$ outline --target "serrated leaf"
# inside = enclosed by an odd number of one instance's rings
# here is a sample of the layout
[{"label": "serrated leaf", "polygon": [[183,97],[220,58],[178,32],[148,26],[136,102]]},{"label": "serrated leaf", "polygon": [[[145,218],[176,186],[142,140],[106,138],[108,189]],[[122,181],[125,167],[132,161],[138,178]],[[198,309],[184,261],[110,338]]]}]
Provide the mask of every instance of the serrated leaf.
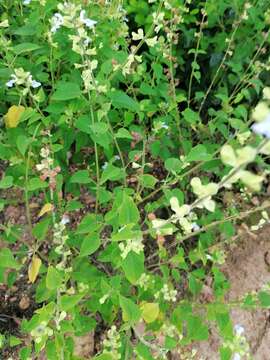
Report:
[{"label": "serrated leaf", "polygon": [[28,268],[28,278],[31,283],[34,283],[38,275],[42,262],[39,257],[38,257],[34,255],[30,264]]},{"label": "serrated leaf", "polygon": [[19,55],[23,53],[34,51],[41,48],[41,46],[33,43],[22,43],[13,47],[12,50],[16,55]]},{"label": "serrated leaf", "polygon": [[80,255],[81,257],[90,255],[94,253],[100,246],[101,242],[100,238],[97,233],[96,235],[94,232],[94,234],[90,234],[85,237],[81,245],[80,251]]},{"label": "serrated leaf", "polygon": [[134,323],[138,322],[141,316],[141,311],[137,305],[131,300],[122,296],[120,296],[119,300],[120,306],[122,310],[123,314],[123,320],[127,322]]},{"label": "serrated leaf", "polygon": [[51,266],[48,269],[46,279],[46,287],[50,290],[54,290],[61,286],[62,282],[62,276],[60,272],[55,268]]},{"label": "serrated leaf", "polygon": [[125,194],[123,196],[123,200],[122,204],[119,209],[119,223],[123,225],[130,224],[134,224],[138,222],[140,218],[139,210],[138,209],[135,203],[131,197]]},{"label": "serrated leaf", "polygon": [[119,90],[108,93],[112,103],[112,105],[117,108],[120,109],[127,109],[132,111],[137,112],[140,110],[139,104],[124,92]]},{"label": "serrated leaf", "polygon": [[144,272],[144,257],[143,253],[139,254],[136,253],[131,251],[122,262],[122,267],[124,272],[127,279],[131,284],[135,285],[141,276]]},{"label": "serrated leaf", "polygon": [[63,82],[59,83],[56,90],[53,95],[52,94],[51,100],[56,101],[65,101],[77,98],[81,96],[81,91],[79,86],[77,83],[67,82]]},{"label": "serrated leaf", "polygon": [[187,156],[186,159],[187,162],[196,161],[208,161],[212,159],[212,155],[208,153],[206,147],[203,145],[200,144],[196,146],[192,148],[192,149]]}]

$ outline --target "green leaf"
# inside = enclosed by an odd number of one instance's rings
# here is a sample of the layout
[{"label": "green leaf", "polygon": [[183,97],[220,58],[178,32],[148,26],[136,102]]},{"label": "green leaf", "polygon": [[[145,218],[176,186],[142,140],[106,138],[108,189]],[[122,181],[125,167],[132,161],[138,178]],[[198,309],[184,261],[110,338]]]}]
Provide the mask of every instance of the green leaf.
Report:
[{"label": "green leaf", "polygon": [[28,191],[35,191],[39,189],[42,189],[48,187],[48,184],[44,181],[41,180],[37,177],[30,179],[29,183],[28,184]]},{"label": "green leaf", "polygon": [[89,177],[89,171],[87,170],[80,170],[76,172],[71,176],[70,181],[72,183],[87,184],[94,181]]},{"label": "green leaf", "polygon": [[100,183],[101,185],[105,183],[105,182],[109,180],[112,181],[116,181],[121,179],[124,177],[124,173],[123,170],[111,164],[108,164],[104,170],[101,177]]},{"label": "green leaf", "polygon": [[51,100],[56,101],[65,101],[77,98],[81,96],[81,91],[79,86],[77,83],[67,82],[60,82],[58,85],[56,90],[53,95],[52,94]]},{"label": "green leaf", "polygon": [[182,116],[183,115],[185,120],[190,124],[192,125],[196,125],[199,121],[200,123],[200,118],[199,114],[195,112],[188,108],[186,109],[182,112]]},{"label": "green leaf", "polygon": [[27,149],[27,148],[31,142],[31,140],[27,137],[24,135],[19,135],[16,140],[16,144],[18,149],[23,156],[24,156]]},{"label": "green leaf", "polygon": [[207,340],[209,335],[208,329],[206,325],[204,324],[203,323],[200,317],[191,315],[187,318],[187,325],[188,337],[190,340],[199,341]]},{"label": "green leaf", "polygon": [[47,272],[46,281],[46,287],[50,290],[54,290],[58,288],[62,285],[62,282],[63,278],[61,273],[55,268],[51,266],[50,265]]},{"label": "green leaf", "polygon": [[116,108],[121,109],[125,109],[137,112],[140,110],[139,104],[124,92],[119,90],[111,92],[108,94],[112,102],[112,105]]},{"label": "green leaf", "polygon": [[33,235],[40,241],[44,240],[45,237],[47,233],[49,228],[50,222],[51,221],[49,217],[48,217],[43,220],[39,221],[33,228]]},{"label": "green leaf", "polygon": [[192,149],[187,156],[186,159],[187,162],[198,161],[208,161],[212,159],[212,155],[208,153],[206,147],[203,145],[200,144],[196,146],[192,148]]},{"label": "green leaf", "polygon": [[121,310],[122,308],[123,316],[123,320],[131,323],[135,323],[139,321],[141,316],[141,312],[138,306],[131,300],[127,298],[120,295],[119,299]]},{"label": "green leaf", "polygon": [[117,137],[115,138],[124,138],[128,139],[133,140],[133,138],[129,131],[128,130],[124,128],[120,128],[117,132],[115,136]]},{"label": "green leaf", "polygon": [[130,224],[134,224],[138,222],[140,218],[139,210],[138,209],[135,203],[131,197],[125,194],[124,193],[122,204],[119,209],[119,223],[122,225]]},{"label": "green leaf", "polygon": [[270,308],[270,293],[265,291],[260,291],[258,294],[259,302],[260,300],[260,305],[264,308]]},{"label": "green leaf", "polygon": [[122,267],[126,277],[131,284],[135,285],[141,276],[144,272],[144,257],[143,253],[139,254],[135,253],[136,252],[131,251],[122,262]]},{"label": "green leaf", "polygon": [[13,184],[13,177],[11,176],[5,176],[4,178],[0,180],[0,189],[5,189],[10,188]]},{"label": "green leaf", "polygon": [[75,307],[76,304],[83,298],[84,294],[79,294],[77,295],[64,295],[60,298],[60,302],[61,310],[66,311],[67,311]]},{"label": "green leaf", "polygon": [[155,321],[157,318],[159,314],[159,304],[157,303],[143,303],[140,307],[140,308],[142,311],[142,317],[146,323],[150,323]]},{"label": "green leaf", "polygon": [[19,55],[23,53],[30,52],[41,48],[41,46],[33,43],[22,43],[17,45],[12,48],[11,48],[13,52],[17,55]]},{"label": "green leaf", "polygon": [[89,231],[93,232],[100,228],[100,224],[96,215],[94,214],[87,214],[82,220],[78,226],[76,230],[76,234],[85,234],[91,232]]},{"label": "green leaf", "polygon": [[91,126],[91,122],[90,117],[86,115],[83,115],[79,117],[75,120],[75,127],[82,131],[82,132],[86,133],[90,135],[92,134]]},{"label": "green leaf", "polygon": [[139,180],[142,186],[146,188],[149,188],[153,189],[155,186],[158,180],[153,176],[148,174],[144,174],[144,175],[139,176]]},{"label": "green leaf", "polygon": [[101,242],[100,237],[97,235],[99,234],[93,233],[95,234],[90,234],[86,236],[83,240],[80,250],[80,255],[81,257],[90,255],[94,253],[100,246]]},{"label": "green leaf", "polygon": [[181,161],[179,159],[175,158],[167,158],[165,162],[165,168],[169,171],[173,173],[178,173],[176,172],[181,171],[182,165]]},{"label": "green leaf", "polygon": [[7,268],[18,269],[20,268],[20,264],[15,260],[13,255],[10,249],[6,248],[4,248],[0,250],[0,267]]}]

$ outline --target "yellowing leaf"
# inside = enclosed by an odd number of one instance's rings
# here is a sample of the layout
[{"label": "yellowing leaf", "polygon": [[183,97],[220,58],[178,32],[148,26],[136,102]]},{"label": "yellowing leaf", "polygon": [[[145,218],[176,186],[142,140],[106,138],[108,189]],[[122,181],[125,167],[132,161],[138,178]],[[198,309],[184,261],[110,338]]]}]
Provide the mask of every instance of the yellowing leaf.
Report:
[{"label": "yellowing leaf", "polygon": [[159,314],[159,304],[157,303],[143,303],[140,307],[140,308],[142,311],[142,317],[146,323],[151,323],[155,321],[158,318]]},{"label": "yellowing leaf", "polygon": [[49,203],[48,203],[44,205],[40,211],[38,215],[38,217],[40,217],[49,212],[53,210],[53,205]]},{"label": "yellowing leaf", "polygon": [[28,277],[30,282],[33,283],[34,283],[38,275],[39,271],[40,268],[42,263],[40,259],[36,256],[33,256],[33,257],[28,269]]},{"label": "yellowing leaf", "polygon": [[7,113],[4,117],[5,124],[7,128],[15,128],[18,126],[21,115],[25,110],[25,107],[21,106],[14,105],[10,107]]}]

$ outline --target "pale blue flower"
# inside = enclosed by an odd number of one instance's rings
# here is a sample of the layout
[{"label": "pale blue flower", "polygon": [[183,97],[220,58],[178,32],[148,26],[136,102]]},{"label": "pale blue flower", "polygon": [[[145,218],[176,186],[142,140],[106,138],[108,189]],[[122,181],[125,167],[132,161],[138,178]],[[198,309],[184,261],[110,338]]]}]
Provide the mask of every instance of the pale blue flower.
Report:
[{"label": "pale blue flower", "polygon": [[54,33],[63,25],[64,21],[64,20],[63,16],[59,13],[55,13],[51,20],[52,28],[51,27],[51,32]]},{"label": "pale blue flower", "polygon": [[36,88],[40,87],[41,85],[41,83],[35,80],[34,79],[31,83],[31,87]]},{"label": "pale blue flower", "polygon": [[251,128],[257,134],[265,136],[270,139],[270,113],[263,121],[253,124]]},{"label": "pale blue flower", "polygon": [[233,356],[232,360],[241,360],[241,357],[239,353],[235,353]]},{"label": "pale blue flower", "polygon": [[96,24],[97,22],[91,19],[85,17],[85,10],[82,10],[80,13],[80,19],[84,25],[85,24],[88,28],[93,28]]},{"label": "pale blue flower", "polygon": [[10,88],[14,86],[12,85],[14,85],[16,81],[14,80],[9,80],[6,84],[6,86]]},{"label": "pale blue flower", "polygon": [[238,324],[237,323],[234,327],[234,332],[235,330],[236,335],[241,336],[244,332],[245,331],[244,327]]}]

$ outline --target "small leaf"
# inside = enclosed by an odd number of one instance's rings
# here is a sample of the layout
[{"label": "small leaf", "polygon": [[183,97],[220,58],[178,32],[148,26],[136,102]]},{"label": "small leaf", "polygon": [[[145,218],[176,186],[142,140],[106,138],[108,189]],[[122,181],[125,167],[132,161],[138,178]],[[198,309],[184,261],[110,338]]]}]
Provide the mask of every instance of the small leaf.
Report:
[{"label": "small leaf", "polygon": [[18,125],[22,114],[25,110],[25,108],[26,107],[13,105],[13,106],[10,107],[7,113],[4,117],[5,124],[7,128],[16,128]]},{"label": "small leaf", "polygon": [[123,314],[123,320],[131,323],[135,323],[138,322],[141,316],[141,311],[137,305],[131,300],[122,296],[120,296],[119,303],[120,301],[120,306],[122,310]]},{"label": "small leaf", "polygon": [[93,254],[99,247],[101,243],[101,241],[98,235],[99,234],[88,234],[83,240],[80,250],[80,256],[87,256]]},{"label": "small leaf", "polygon": [[8,248],[4,248],[0,250],[0,267],[5,267],[9,268],[18,269],[20,268],[20,266],[14,258],[14,257],[10,249]]},{"label": "small leaf", "polygon": [[136,252],[131,251],[122,262],[122,267],[124,272],[127,279],[131,284],[135,285],[141,276],[144,272],[144,257],[143,253],[139,254],[135,253]]},{"label": "small leaf", "polygon": [[29,183],[28,184],[28,190],[31,191],[36,191],[36,190],[48,187],[48,184],[44,181],[41,180],[37,177],[30,179]]},{"label": "small leaf", "polygon": [[192,149],[187,156],[186,160],[187,162],[192,161],[208,161],[212,159],[212,155],[208,153],[206,147],[203,145],[200,144],[196,146],[192,148]]},{"label": "small leaf", "polygon": [[4,178],[0,180],[0,189],[5,189],[10,188],[13,184],[13,177],[11,176],[5,176]]},{"label": "small leaf", "polygon": [[17,55],[19,55],[23,53],[30,52],[35,50],[40,49],[41,46],[33,43],[22,43],[18,45],[17,45],[12,48],[13,52]]},{"label": "small leaf", "polygon": [[139,211],[135,203],[131,197],[125,194],[124,193],[122,204],[119,209],[119,223],[123,225],[129,224],[136,223],[139,221],[140,217]]},{"label": "small leaf", "polygon": [[93,181],[91,179],[89,176],[89,171],[87,170],[80,170],[76,172],[71,176],[70,181],[72,183],[87,184]]},{"label": "small leaf", "polygon": [[146,323],[150,323],[155,321],[157,318],[159,314],[159,304],[157,303],[143,303],[140,307],[140,308],[142,311],[142,317]]},{"label": "small leaf", "polygon": [[110,180],[110,181],[114,181],[122,179],[124,177],[124,173],[123,170],[111,164],[108,164],[104,171],[103,171],[100,182],[101,185],[107,181]]},{"label": "small leaf", "polygon": [[39,271],[40,268],[42,263],[40,259],[36,256],[34,255],[28,269],[28,277],[30,282],[33,283],[34,283],[38,275]]},{"label": "small leaf", "polygon": [[54,290],[61,286],[62,282],[62,276],[60,272],[55,268],[51,266],[48,269],[46,279],[46,287],[50,290]]},{"label": "small leaf", "polygon": [[38,217],[40,217],[47,213],[52,211],[53,209],[53,205],[49,203],[48,203],[44,205],[40,211],[38,215]]},{"label": "small leaf", "polygon": [[31,140],[24,135],[19,135],[16,140],[16,144],[18,149],[23,156],[24,156],[28,146],[29,146],[29,145],[31,141]]}]

